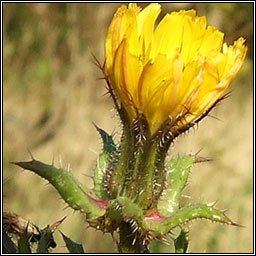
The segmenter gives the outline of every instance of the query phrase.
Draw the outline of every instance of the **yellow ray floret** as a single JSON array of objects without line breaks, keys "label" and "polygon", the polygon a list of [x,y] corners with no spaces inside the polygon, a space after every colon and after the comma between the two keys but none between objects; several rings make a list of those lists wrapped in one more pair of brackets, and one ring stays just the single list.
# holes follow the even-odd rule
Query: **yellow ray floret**
[{"label": "yellow ray floret", "polygon": [[138,113],[144,115],[148,123],[151,133],[155,132],[167,119],[174,120],[186,112],[186,116],[181,124],[192,122],[197,119],[221,97],[239,70],[244,60],[247,49],[244,44],[245,40],[240,38],[230,46],[223,42],[223,34],[212,26],[207,26],[206,17],[197,17],[194,10],[175,12],[166,15],[155,29],[155,23],[162,7],[156,3],[152,3],[142,10],[135,4],[124,5],[119,8],[112,19],[105,42],[106,66],[108,76],[112,86],[119,100],[127,111],[131,121],[137,118]]}]

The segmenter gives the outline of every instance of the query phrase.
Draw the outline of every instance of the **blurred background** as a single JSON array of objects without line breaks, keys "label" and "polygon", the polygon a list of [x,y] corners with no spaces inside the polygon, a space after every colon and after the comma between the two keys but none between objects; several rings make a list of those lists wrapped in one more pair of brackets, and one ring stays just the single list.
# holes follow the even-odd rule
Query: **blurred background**
[{"label": "blurred background", "polygon": [[[57,221],[64,216],[69,216],[59,228],[62,232],[77,242],[82,243],[86,252],[95,253],[117,252],[110,235],[86,228],[84,216],[69,209],[65,209],[65,204],[52,186],[45,186],[46,182],[30,172],[21,170],[9,162],[30,159],[27,149],[31,151],[36,159],[50,164],[53,158],[56,166],[68,167],[69,163],[75,176],[83,183],[91,188],[93,182],[83,174],[92,175],[98,153],[102,152],[100,138],[92,124],[94,122],[109,133],[116,132],[116,142],[120,133],[120,126],[110,98],[103,95],[106,93],[104,81],[97,79],[103,76],[93,63],[92,52],[102,63],[104,59],[104,41],[112,16],[121,3],[81,3],[77,4],[59,3],[3,3],[3,10],[3,181],[3,210],[17,213],[42,228]],[[176,141],[170,152],[170,157],[190,153],[196,154],[200,149],[200,156],[215,159],[211,162],[198,164],[192,168],[189,183],[184,192],[192,197],[185,202],[202,202],[207,203],[217,200],[216,209],[228,209],[227,215],[235,222],[245,226],[241,228],[212,223],[206,220],[197,220],[191,223],[190,240],[188,252],[199,253],[251,253],[253,248],[253,93],[252,55],[253,51],[253,3],[163,3],[160,19],[168,12],[183,9],[196,9],[199,16],[207,16],[208,24],[213,25],[225,33],[225,41],[231,44],[241,36],[247,39],[248,53],[242,68],[231,86],[232,95],[218,106],[211,114],[221,121],[209,117],[202,121],[197,128],[182,136]],[[66,252],[61,235],[56,231],[55,238],[58,245],[52,252]],[[171,252],[171,247],[156,244],[154,250],[160,252]],[[139,3],[143,8],[146,3]]]}]

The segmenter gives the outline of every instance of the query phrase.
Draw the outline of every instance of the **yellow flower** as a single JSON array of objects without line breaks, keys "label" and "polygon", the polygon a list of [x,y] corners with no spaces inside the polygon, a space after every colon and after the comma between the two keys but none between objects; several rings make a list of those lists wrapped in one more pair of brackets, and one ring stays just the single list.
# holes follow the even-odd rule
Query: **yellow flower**
[{"label": "yellow flower", "polygon": [[160,12],[161,5],[153,3],[142,10],[136,4],[122,5],[115,14],[109,28],[105,43],[106,69],[111,84],[119,100],[127,111],[131,121],[137,118],[138,113],[144,115],[148,123],[151,133],[153,133],[168,119],[175,123],[176,118],[184,115],[184,120],[177,125],[181,126],[196,120],[216,102],[224,93],[239,70],[244,60],[247,49],[244,45],[245,39],[239,38],[231,47],[223,42],[223,34],[212,26],[207,26],[206,17],[197,17],[194,10],[174,12],[165,16],[155,29],[155,22]]}]

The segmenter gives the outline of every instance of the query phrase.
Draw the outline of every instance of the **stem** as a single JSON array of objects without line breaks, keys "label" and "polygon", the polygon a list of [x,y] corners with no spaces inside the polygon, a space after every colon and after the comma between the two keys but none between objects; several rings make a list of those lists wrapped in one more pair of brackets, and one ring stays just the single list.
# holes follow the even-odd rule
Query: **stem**
[{"label": "stem", "polygon": [[156,140],[152,141],[148,141],[146,145],[145,146],[143,156],[141,160],[141,166],[140,171],[138,174],[138,180],[137,184],[140,191],[138,191],[138,195],[137,202],[143,209],[147,209],[149,207],[153,204],[154,194],[154,177],[155,173],[156,163],[158,160],[158,142],[159,141]]},{"label": "stem", "polygon": [[138,193],[138,189],[139,189],[137,185],[140,168],[143,155],[144,149],[143,150],[143,145],[140,145],[137,150],[136,158],[135,161],[134,168],[131,179],[130,183],[128,183],[129,189],[129,197],[132,198],[136,198],[136,196]]},{"label": "stem", "polygon": [[119,227],[120,233],[119,231],[120,237],[120,242],[118,245],[119,254],[120,253],[144,253],[149,252],[147,248],[144,246],[142,240],[141,241],[140,237],[136,237],[136,233],[133,233],[130,224],[126,222],[121,222]]},{"label": "stem", "polygon": [[163,146],[159,147],[159,158],[156,166],[155,179],[154,177],[155,182],[154,191],[154,200],[157,202],[162,192],[164,187],[165,177],[166,177],[164,169],[165,167],[165,160],[172,140],[168,140]]},{"label": "stem", "polygon": [[114,183],[112,194],[112,198],[114,198],[118,195],[122,194],[127,174],[128,171],[129,173],[129,165],[130,155],[133,154],[133,143],[131,139],[132,136],[129,127],[124,127],[121,144],[119,157],[117,166],[113,177]]}]

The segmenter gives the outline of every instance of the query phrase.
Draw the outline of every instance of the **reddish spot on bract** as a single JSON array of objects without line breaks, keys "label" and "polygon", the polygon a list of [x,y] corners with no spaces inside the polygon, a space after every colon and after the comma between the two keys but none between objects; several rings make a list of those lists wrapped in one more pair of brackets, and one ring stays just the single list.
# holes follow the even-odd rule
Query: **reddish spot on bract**
[{"label": "reddish spot on bract", "polygon": [[161,215],[158,211],[156,211],[147,216],[145,216],[145,220],[148,221],[161,221],[165,219],[165,217]]}]

